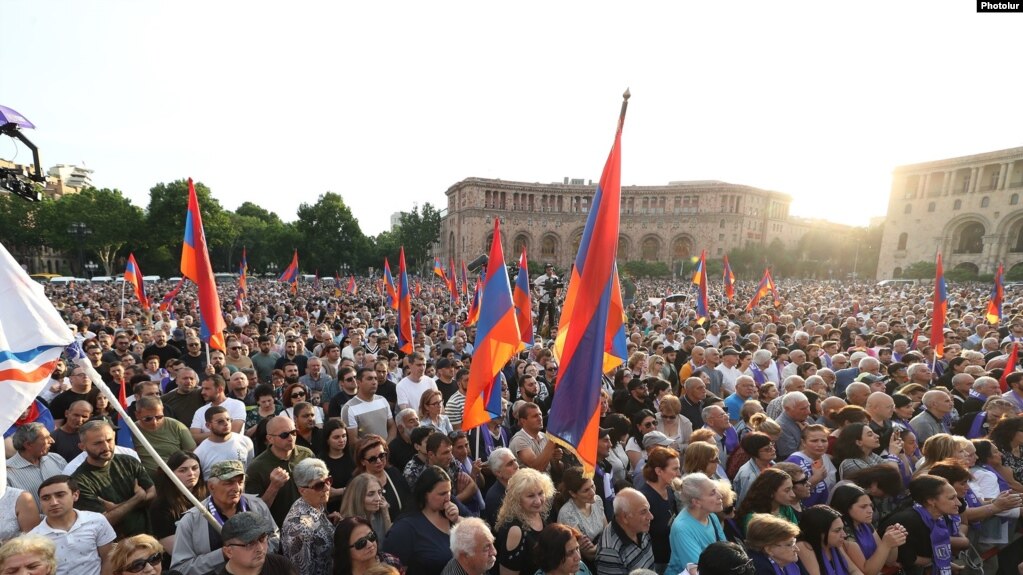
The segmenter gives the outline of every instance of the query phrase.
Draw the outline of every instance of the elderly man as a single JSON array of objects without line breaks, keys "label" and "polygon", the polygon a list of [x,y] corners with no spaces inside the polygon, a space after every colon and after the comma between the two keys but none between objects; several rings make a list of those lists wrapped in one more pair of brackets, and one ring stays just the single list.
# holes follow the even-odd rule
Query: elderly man
[{"label": "elderly man", "polygon": [[411,442],[411,431],[419,427],[420,421],[417,411],[411,408],[402,409],[395,417],[397,435],[388,445],[389,460],[390,464],[398,469],[404,469],[405,465],[415,456],[416,452],[415,448]]},{"label": "elderly man", "polygon": [[82,452],[78,432],[80,427],[92,417],[93,407],[88,401],[81,400],[75,402],[66,410],[63,424],[56,428],[52,434],[54,442],[51,451],[58,454],[69,462]]},{"label": "elderly man", "polygon": [[682,405],[681,411],[681,415],[689,419],[695,429],[703,426],[702,410],[706,405],[707,389],[706,384],[700,377],[691,377],[686,379],[683,386],[684,390],[683,396],[679,399]]},{"label": "elderly man", "polygon": [[737,449],[739,445],[739,439],[736,431],[732,426],[729,420],[728,413],[719,405],[712,405],[704,408],[701,414],[705,424],[705,428],[714,432],[715,436],[715,441],[718,448],[720,464],[724,469],[729,455]]},{"label": "elderly man", "polygon": [[909,378],[909,383],[916,383],[928,388],[930,387],[933,373],[930,367],[925,363],[917,363],[910,365],[907,369],[907,374]]},{"label": "elderly man", "polygon": [[224,524],[221,537],[224,542],[223,555],[226,562],[216,575],[272,574],[289,575],[300,575],[299,571],[289,558],[273,552],[271,542],[273,523],[258,513],[247,511],[233,516]]},{"label": "elderly man", "polygon": [[951,396],[953,400],[955,409],[961,414],[964,413],[964,406],[965,402],[968,398],[974,382],[974,377],[965,372],[955,374],[951,379],[950,383],[951,387]]},{"label": "elderly man", "polygon": [[734,392],[724,400],[724,405],[727,410],[730,422],[734,425],[741,421],[741,409],[745,402],[751,399],[756,399],[757,393],[755,382],[751,376],[741,375],[735,381]]},{"label": "elderly man", "polygon": [[881,443],[876,451],[879,455],[883,450],[887,448],[887,440],[892,432],[893,426],[891,419],[894,413],[895,407],[895,403],[892,397],[886,393],[881,391],[875,391],[869,395],[866,404],[866,410],[870,419],[868,423],[870,427],[881,439]]},{"label": "elderly man", "polygon": [[78,484],[81,495],[77,505],[78,509],[102,513],[121,537],[125,537],[150,532],[149,521],[146,509],[155,496],[155,488],[152,480],[141,462],[129,456],[115,452],[115,435],[111,425],[106,420],[92,420],[83,425],[80,430],[81,445],[86,455],[85,461],[72,475]]},{"label": "elderly man", "polygon": [[726,389],[724,385],[724,374],[716,369],[721,362],[720,352],[715,348],[709,347],[705,349],[704,358],[704,364],[695,371],[694,375],[702,374],[706,375],[708,382],[707,386],[709,392],[720,397],[731,393],[731,390]]},{"label": "elderly man", "polygon": [[963,407],[959,411],[961,416],[962,415],[981,411],[985,402],[990,398],[1000,395],[1000,388],[998,380],[992,377],[986,376],[981,376],[974,381],[968,395],[968,397],[963,403]]},{"label": "elderly man", "polygon": [[497,480],[486,493],[483,517],[491,526],[495,525],[498,512],[503,502],[508,482],[519,469],[518,461],[510,449],[499,447],[492,451],[486,465]]},{"label": "elderly man", "polygon": [[[178,451],[194,451],[196,444],[187,427],[179,421],[165,416],[163,403],[159,397],[145,396],[136,401],[135,420],[141,432],[165,462],[169,456]],[[149,474],[154,478],[162,473],[157,463],[152,457],[147,450],[140,447],[137,451],[141,461]]]},{"label": "elderly man", "polygon": [[810,414],[810,406],[807,398],[802,392],[794,391],[787,394],[783,402],[784,413],[776,420],[782,430],[781,435],[776,444],[777,455],[776,460],[780,461],[786,459],[799,449],[801,438],[802,429],[805,425]]},{"label": "elderly man", "polygon": [[880,369],[880,363],[876,358],[868,356],[859,351],[852,354],[853,361],[857,361],[857,367],[836,371],[836,378],[835,393],[839,395],[843,394],[848,386],[855,380],[864,374],[879,375]]},{"label": "elderly man", "polygon": [[806,353],[800,349],[792,349],[789,354],[789,362],[783,369],[780,375],[784,379],[796,374],[799,366],[806,361]]},{"label": "elderly man", "polygon": [[679,381],[684,381],[689,378],[696,376],[697,371],[704,365],[706,351],[704,347],[700,346],[695,346],[691,349],[689,360],[678,369]]},{"label": "elderly man", "polygon": [[206,479],[210,495],[203,503],[204,508],[208,509],[223,529],[219,536],[211,528],[198,508],[190,508],[177,523],[171,563],[171,569],[184,573],[195,573],[204,574],[221,568],[231,553],[224,550],[225,543],[230,544],[233,537],[226,525],[231,519],[246,512],[258,515],[267,523],[268,543],[268,552],[275,552],[279,547],[279,533],[266,503],[256,496],[243,493],[245,482],[245,471],[240,461],[221,461],[214,465]]},{"label": "elderly man", "polygon": [[773,359],[771,351],[766,349],[760,349],[753,353],[752,361],[745,374],[752,376],[758,388],[768,382],[780,383],[781,379],[777,366]]},{"label": "elderly man", "polygon": [[783,380],[782,389],[782,394],[769,403],[765,411],[770,418],[776,419],[780,416],[783,410],[782,405],[785,395],[791,392],[797,391],[802,392],[806,391],[806,383],[804,379],[797,375],[790,375]]},{"label": "elderly man", "polygon": [[269,506],[275,522],[280,526],[293,504],[300,496],[298,489],[291,476],[294,466],[304,459],[314,456],[311,450],[296,444],[297,432],[293,421],[285,416],[276,416],[269,419],[266,425],[268,448],[253,460],[248,469],[248,479],[246,485],[246,492],[258,496]]},{"label": "elderly man", "polygon": [[849,384],[846,389],[846,400],[849,405],[857,405],[865,408],[867,399],[872,391],[869,385],[865,383],[857,381]]},{"label": "elderly man", "polygon": [[303,384],[311,391],[322,391],[326,389],[329,384],[333,383],[333,378],[324,372],[322,361],[320,358],[314,356],[307,360],[306,374],[299,378],[299,383]]},{"label": "elderly man", "polygon": [[495,539],[486,523],[478,518],[466,518],[453,525],[450,532],[450,546],[453,556],[440,575],[486,575],[496,562],[497,552],[494,543]]},{"label": "elderly man", "polygon": [[910,425],[915,433],[918,443],[922,446],[930,436],[940,433],[950,433],[951,422],[946,420],[946,416],[950,415],[953,409],[953,401],[948,390],[935,389],[924,393],[922,400],[924,410],[910,421]]},{"label": "elderly man", "polygon": [[32,494],[41,511],[38,488],[49,477],[61,475],[67,462],[61,455],[49,452],[54,442],[49,432],[42,423],[32,422],[23,425],[16,430],[12,437],[13,446],[17,453],[7,460],[7,480],[9,485],[23,490]]},{"label": "elderly man", "polygon": [[640,492],[631,488],[625,488],[619,492],[613,503],[614,516],[605,528],[599,540],[596,560],[597,572],[603,575],[627,575],[638,569],[651,569],[654,564],[653,549],[649,534],[650,524],[653,517],[646,497]]}]

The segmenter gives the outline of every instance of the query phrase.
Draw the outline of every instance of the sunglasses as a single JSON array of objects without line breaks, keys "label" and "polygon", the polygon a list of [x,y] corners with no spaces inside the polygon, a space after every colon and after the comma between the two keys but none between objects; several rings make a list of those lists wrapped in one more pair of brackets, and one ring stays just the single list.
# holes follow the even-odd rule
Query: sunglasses
[{"label": "sunglasses", "polygon": [[316,491],[321,491],[325,488],[328,488],[332,486],[332,477],[329,476],[324,479],[308,485],[304,487]]},{"label": "sunglasses", "polygon": [[352,382],[352,381],[356,381],[356,378],[354,377],[347,377],[343,378],[343,381]]},{"label": "sunglasses", "polygon": [[386,461],[388,457],[388,452],[383,452],[375,456],[365,458],[365,461],[372,464],[375,464],[382,461]]},{"label": "sunglasses", "polygon": [[161,421],[166,417],[163,415],[155,415],[153,416],[146,416],[139,419],[144,422],[149,423],[155,421]]},{"label": "sunglasses", "polygon": [[260,545],[268,543],[268,534],[264,533],[258,538],[248,543],[233,543],[227,544],[224,546],[233,547],[240,547],[244,548],[248,550],[252,550],[256,549]]},{"label": "sunglasses", "polygon": [[162,559],[162,553],[156,553],[151,556],[134,561],[125,567],[124,566],[124,571],[130,573],[139,573],[148,565],[155,566],[161,563]]},{"label": "sunglasses", "polygon": [[350,547],[356,550],[362,550],[366,548],[370,543],[375,543],[377,540],[377,536],[374,531],[370,531],[367,535],[355,541]]},{"label": "sunglasses", "polygon": [[297,392],[291,394],[290,397],[294,399],[295,398],[303,397],[307,396],[305,392]]},{"label": "sunglasses", "polygon": [[808,483],[809,481],[809,477],[804,476],[803,480],[797,481],[793,481],[793,485],[803,485]]},{"label": "sunglasses", "polygon": [[722,512],[725,514],[731,514],[735,512],[735,510],[736,506],[734,504],[726,507],[724,507]]},{"label": "sunglasses", "polygon": [[292,431],[283,432],[271,436],[284,440],[288,439],[289,437],[293,437],[297,436],[297,430],[290,430]]},{"label": "sunglasses", "polygon": [[233,346],[228,349],[234,350],[238,350],[242,349],[241,346]]}]

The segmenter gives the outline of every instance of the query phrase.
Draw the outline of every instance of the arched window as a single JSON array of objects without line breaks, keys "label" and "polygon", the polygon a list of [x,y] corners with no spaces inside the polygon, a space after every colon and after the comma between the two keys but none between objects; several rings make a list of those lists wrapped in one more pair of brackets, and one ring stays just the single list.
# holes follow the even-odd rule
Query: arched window
[{"label": "arched window", "polygon": [[986,196],[982,198],[981,203],[981,208],[985,208],[989,207],[990,199],[990,197]]},{"label": "arched window", "polygon": [[908,242],[908,233],[904,232],[900,234],[898,241],[898,245],[897,250],[905,250]]},{"label": "arched window", "polygon": [[912,212],[912,204],[906,204],[904,208],[904,214],[911,214]]},{"label": "arched window", "polygon": [[655,261],[659,260],[659,256],[660,242],[655,238],[649,237],[644,239],[641,247],[643,260],[648,261]]},{"label": "arched window", "polygon": [[541,242],[541,256],[546,259],[552,258],[556,255],[557,245],[557,241],[554,236],[548,235],[543,238]]},{"label": "arched window", "polygon": [[1010,205],[1018,205],[1019,201],[1019,194],[1012,194],[1010,198]]},{"label": "arched window", "polygon": [[962,205],[962,201],[957,199],[954,203],[953,209],[956,210],[960,210]]},{"label": "arched window", "polygon": [[981,253],[983,249],[983,237],[985,230],[982,224],[976,222],[972,222],[964,225],[961,229],[957,253]]},{"label": "arched window", "polygon": [[936,203],[934,202],[929,202],[927,209],[928,212],[934,212],[936,208]]}]

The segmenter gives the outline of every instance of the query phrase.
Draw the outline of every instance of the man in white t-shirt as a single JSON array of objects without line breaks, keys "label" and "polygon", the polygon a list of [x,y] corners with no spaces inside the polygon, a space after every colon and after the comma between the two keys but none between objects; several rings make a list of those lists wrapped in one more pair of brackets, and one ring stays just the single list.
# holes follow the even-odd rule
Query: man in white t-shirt
[{"label": "man in white t-shirt", "polygon": [[209,437],[209,429],[206,424],[205,413],[212,406],[222,406],[226,408],[232,419],[232,431],[241,433],[246,417],[245,403],[237,399],[226,397],[226,381],[219,375],[205,375],[201,385],[201,396],[207,403],[196,411],[190,426],[190,430],[197,444]]},{"label": "man in white t-shirt", "polygon": [[97,575],[108,572],[108,556],[117,535],[107,519],[100,513],[76,510],[74,506],[80,494],[76,481],[72,478],[64,475],[56,475],[45,480],[38,489],[45,518],[29,533],[49,538],[56,545],[57,575]]},{"label": "man in white t-shirt", "polygon": [[429,389],[438,389],[433,379],[425,375],[426,361],[425,356],[419,352],[414,352],[409,356],[410,366],[409,375],[402,379],[397,385],[397,406],[398,410],[408,407],[418,410],[422,394]]},{"label": "man in white t-shirt", "polygon": [[374,368],[364,367],[359,369],[356,375],[358,392],[356,396],[345,403],[340,412],[341,419],[347,427],[347,431],[349,444],[354,445],[357,438],[370,434],[378,435],[385,438],[389,442],[396,437],[396,427],[391,415],[390,406],[386,399],[376,393],[378,386],[378,377]]},{"label": "man in white t-shirt", "polygon": [[209,477],[212,466],[219,461],[242,461],[247,468],[254,456],[254,446],[252,440],[244,434],[232,432],[232,417],[224,406],[214,406],[205,411],[205,422],[210,432],[206,440],[199,444],[194,452],[199,459],[205,477]]}]

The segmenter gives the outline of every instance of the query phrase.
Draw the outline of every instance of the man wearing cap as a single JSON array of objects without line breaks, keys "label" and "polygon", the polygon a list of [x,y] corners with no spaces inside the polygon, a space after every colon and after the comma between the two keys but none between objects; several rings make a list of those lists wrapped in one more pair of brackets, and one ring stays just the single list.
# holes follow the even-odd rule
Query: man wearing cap
[{"label": "man wearing cap", "polygon": [[171,565],[171,569],[186,573],[206,573],[220,569],[224,565],[232,550],[224,551],[225,545],[235,539],[225,524],[231,519],[246,512],[261,517],[264,522],[264,530],[258,535],[269,534],[267,545],[262,548],[265,552],[268,546],[271,553],[279,549],[279,533],[266,503],[256,496],[243,493],[245,482],[245,471],[240,460],[215,462],[206,479],[210,495],[202,502],[204,507],[223,528],[219,535],[208,523],[203,514],[196,508],[189,509],[177,523]]},{"label": "man wearing cap", "polygon": [[630,418],[636,413],[645,409],[655,411],[652,400],[650,399],[647,381],[638,377],[634,377],[628,384],[629,397],[622,409],[622,414]]},{"label": "man wearing cap", "polygon": [[632,482],[634,487],[638,489],[645,485],[645,479],[643,475],[643,470],[647,461],[648,456],[651,450],[656,447],[664,447],[673,448],[674,444],[665,434],[659,431],[652,431],[647,433],[643,436],[641,458],[637,463],[633,472]]},{"label": "man wearing cap", "polygon": [[249,511],[236,514],[224,524],[221,536],[224,543],[222,550],[226,563],[218,570],[212,571],[207,575],[299,575],[298,570],[288,558],[273,552],[271,548],[271,536],[274,525],[260,514]]},{"label": "man wearing cap", "polygon": [[743,375],[742,371],[738,369],[739,359],[739,352],[731,347],[727,347],[721,353],[721,362],[715,369],[722,374],[721,384],[722,392],[730,395],[736,393],[736,386],[738,378]]},{"label": "man wearing cap", "polygon": [[442,400],[446,406],[449,400],[458,390],[458,386],[454,380],[455,370],[455,363],[450,359],[446,357],[441,357],[436,364],[436,374],[435,383],[436,387],[442,394]]}]

